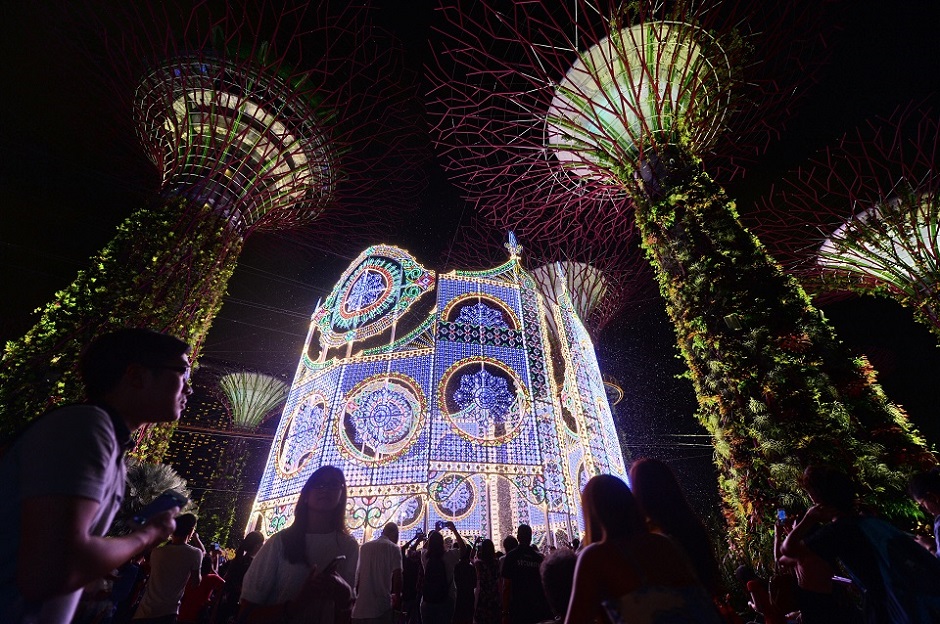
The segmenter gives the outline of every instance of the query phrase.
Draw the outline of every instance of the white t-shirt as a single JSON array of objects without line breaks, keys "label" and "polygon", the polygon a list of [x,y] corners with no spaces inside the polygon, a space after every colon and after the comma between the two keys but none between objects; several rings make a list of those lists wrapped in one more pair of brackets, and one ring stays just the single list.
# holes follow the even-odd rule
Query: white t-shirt
[{"label": "white t-shirt", "polygon": [[191,574],[195,577],[195,583],[200,582],[200,571],[203,554],[200,550],[187,544],[178,544],[168,543],[154,550],[150,557],[151,572],[143,597],[133,619],[154,618],[177,614],[181,599]]},{"label": "white t-shirt", "polygon": [[402,570],[402,560],[400,548],[383,535],[377,539],[366,543],[360,548],[357,575],[357,598],[351,617],[365,619],[379,617],[392,608],[391,597],[391,578],[395,570]]},{"label": "white t-shirt", "polygon": [[[312,570],[302,563],[290,563],[285,556],[283,532],[279,532],[266,541],[248,569],[243,582],[241,599],[260,605],[282,604],[295,599]],[[324,534],[305,534],[307,560],[321,571],[338,555],[346,555],[346,560],[338,565],[337,570],[342,578],[354,587],[359,548],[357,541],[351,536],[337,531]],[[320,624],[332,624],[332,609],[332,605],[325,610]]]}]

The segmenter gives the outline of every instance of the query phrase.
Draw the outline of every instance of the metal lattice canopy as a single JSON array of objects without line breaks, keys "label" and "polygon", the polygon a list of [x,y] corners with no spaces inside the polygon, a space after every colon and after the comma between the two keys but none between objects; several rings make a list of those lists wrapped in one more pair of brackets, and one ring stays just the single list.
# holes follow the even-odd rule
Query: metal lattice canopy
[{"label": "metal lattice canopy", "polygon": [[907,107],[848,134],[786,180],[761,202],[753,217],[755,232],[765,241],[772,253],[810,288],[827,298],[840,291],[883,294],[912,307],[922,321],[940,330],[940,218],[940,175],[936,161],[940,140],[940,124],[936,112]]},{"label": "metal lattice canopy", "polygon": [[163,145],[156,163],[162,170],[164,191],[179,194],[193,194],[198,201],[211,203],[230,215],[236,229],[244,232],[251,226],[294,226],[313,219],[334,200],[336,181],[335,155],[319,123],[316,110],[293,86],[285,83],[279,76],[237,61],[199,57],[175,58],[148,74],[137,90],[136,105],[140,137]]},{"label": "metal lattice canopy", "polygon": [[626,5],[604,0],[576,0],[556,3],[515,3],[510,9],[497,2],[479,2],[472,7],[448,2],[440,9],[442,42],[436,53],[430,111],[436,119],[434,135],[450,174],[482,216],[503,230],[513,229],[521,237],[567,242],[584,236],[609,241],[630,229],[633,215],[630,197],[637,189],[635,178],[641,163],[676,145],[702,159],[707,169],[727,179],[734,176],[775,137],[787,105],[791,105],[819,61],[819,7],[803,3],[758,8],[748,2],[639,2]]}]

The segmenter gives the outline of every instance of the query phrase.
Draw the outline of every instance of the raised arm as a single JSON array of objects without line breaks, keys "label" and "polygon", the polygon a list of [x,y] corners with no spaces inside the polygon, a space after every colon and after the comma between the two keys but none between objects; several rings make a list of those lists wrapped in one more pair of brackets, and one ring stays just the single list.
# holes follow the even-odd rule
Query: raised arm
[{"label": "raised arm", "polygon": [[84,498],[65,496],[43,496],[25,499],[22,504],[21,517],[21,543],[18,550],[16,576],[17,588],[27,601],[39,601],[74,591],[94,580],[103,577],[142,551],[166,539],[175,528],[174,516],[180,509],[176,508],[156,515],[145,525],[126,536],[115,538],[96,537],[89,533],[100,506],[99,502]]},{"label": "raised arm", "polygon": [[465,541],[458,531],[455,525],[452,521],[448,521],[443,525],[450,529],[454,535],[457,543],[462,549],[467,546]]}]

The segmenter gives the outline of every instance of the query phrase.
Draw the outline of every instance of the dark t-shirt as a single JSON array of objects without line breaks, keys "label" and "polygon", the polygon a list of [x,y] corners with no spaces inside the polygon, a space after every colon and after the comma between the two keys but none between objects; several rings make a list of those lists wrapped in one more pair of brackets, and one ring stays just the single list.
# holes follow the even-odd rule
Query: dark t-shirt
[{"label": "dark t-shirt", "polygon": [[882,520],[857,516],[851,516],[838,519],[806,538],[806,545],[833,566],[839,562],[865,594],[865,614],[867,622],[936,622],[940,613],[940,563],[906,535]]},{"label": "dark t-shirt", "polygon": [[885,595],[885,586],[879,568],[876,553],[859,528],[855,517],[845,517],[823,526],[806,538],[806,545],[835,569],[839,569],[840,562],[853,580],[863,588],[867,595],[866,606],[867,621],[872,622],[888,621],[884,611]]},{"label": "dark t-shirt", "polygon": [[19,522],[23,500],[46,496],[87,499],[98,502],[99,506],[89,528],[89,535],[101,536],[106,533],[123,500],[125,485],[124,449],[131,434],[120,418],[102,407],[82,404],[66,406],[53,410],[35,420],[21,435],[0,460],[0,480],[4,487],[4,496],[0,497],[0,515],[4,520],[0,525],[0,622],[39,621],[70,621],[81,594],[81,589],[54,596],[40,603],[26,604],[16,584],[16,569],[22,529]]},{"label": "dark t-shirt", "polygon": [[532,624],[551,618],[551,612],[544,594],[540,573],[540,567],[543,557],[532,546],[520,546],[503,557],[501,577],[511,581],[510,592],[509,616],[511,624]]}]

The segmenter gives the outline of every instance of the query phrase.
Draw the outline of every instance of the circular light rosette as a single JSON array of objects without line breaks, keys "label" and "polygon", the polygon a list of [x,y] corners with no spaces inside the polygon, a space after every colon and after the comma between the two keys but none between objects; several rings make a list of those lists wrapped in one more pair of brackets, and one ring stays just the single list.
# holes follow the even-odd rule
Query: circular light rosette
[{"label": "circular light rosette", "polygon": [[423,519],[425,511],[425,506],[424,499],[419,496],[413,496],[404,500],[394,514],[395,521],[399,526],[399,530],[402,531],[415,527]]},{"label": "circular light rosette", "polygon": [[423,426],[426,409],[426,400],[417,382],[408,376],[396,373],[387,373],[368,377],[354,386],[347,395],[342,419],[338,421],[338,437],[341,450],[354,460],[372,465],[387,463],[398,458],[413,445]]},{"label": "circular light rosette", "polygon": [[367,340],[388,331],[407,309],[423,295],[432,290],[435,282],[434,276],[420,265],[403,250],[391,246],[379,245],[369,248],[352,263],[316,314],[313,319],[321,334],[320,343],[323,348],[333,348],[354,341]]},{"label": "circular light rosette", "polygon": [[643,23],[615,31],[579,56],[557,87],[546,117],[545,142],[571,176],[609,181],[619,160],[636,158],[651,140],[658,144],[677,144],[683,132],[691,133],[688,139],[696,149],[704,149],[714,142],[726,113],[727,88],[723,86],[723,77],[730,72],[727,58],[708,33],[692,24],[664,21]]},{"label": "circular light rosette", "polygon": [[470,514],[476,504],[478,496],[472,479],[456,474],[448,474],[442,479],[432,482],[429,486],[429,494],[435,510],[442,517],[455,522],[464,518]]},{"label": "circular light rosette", "polygon": [[515,437],[519,432],[529,409],[530,401],[528,393],[515,371],[498,360],[484,357],[473,357],[460,360],[447,369],[440,382],[438,396],[440,411],[458,434],[476,443],[493,446],[504,444]]},{"label": "circular light rosette", "polygon": [[291,477],[297,474],[315,453],[325,427],[326,407],[326,399],[320,393],[314,393],[303,399],[291,413],[282,438],[278,444],[276,466],[278,472],[285,477]]},{"label": "circular light rosette", "polygon": [[360,267],[349,280],[348,286],[344,291],[336,311],[343,322],[348,323],[370,319],[381,314],[385,308],[395,302],[389,300],[394,288],[400,281],[393,272],[392,267],[369,262]]}]

